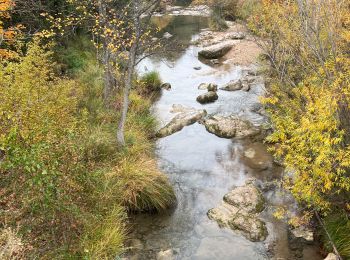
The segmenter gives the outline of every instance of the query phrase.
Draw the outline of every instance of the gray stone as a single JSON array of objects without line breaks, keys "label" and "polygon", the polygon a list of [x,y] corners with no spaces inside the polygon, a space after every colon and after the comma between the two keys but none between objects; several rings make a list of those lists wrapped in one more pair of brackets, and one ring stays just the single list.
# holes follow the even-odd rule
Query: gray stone
[{"label": "gray stone", "polygon": [[206,127],[207,131],[216,135],[223,138],[244,137],[248,137],[260,134],[260,130],[255,127],[248,121],[239,118],[235,116],[226,116],[214,115],[210,117],[199,122]]},{"label": "gray stone", "polygon": [[218,98],[218,96],[216,92],[214,91],[208,91],[207,93],[199,95],[196,100],[200,103],[203,104],[215,102]]},{"label": "gray stone", "polygon": [[265,201],[260,191],[252,182],[248,182],[243,186],[237,187],[225,195],[223,200],[220,205],[215,208],[209,210],[207,214],[209,218],[216,221],[220,227],[227,227],[232,229],[241,231],[244,236],[251,241],[264,241],[268,234],[266,226],[264,222],[258,218],[258,215],[264,208]]},{"label": "gray stone", "polygon": [[253,169],[262,171],[268,169],[272,167],[273,159],[271,155],[267,152],[266,151],[262,152],[261,150],[257,150],[256,147],[253,146],[244,151],[243,156],[243,160],[246,165]]},{"label": "gray stone", "polygon": [[163,38],[168,39],[172,38],[174,36],[168,32],[166,32],[163,34]]},{"label": "gray stone", "polygon": [[217,84],[211,83],[201,83],[198,87],[199,90],[217,91],[218,87]]},{"label": "gray stone", "polygon": [[232,80],[226,84],[222,87],[220,88],[221,90],[230,91],[234,91],[241,90],[243,87],[242,81],[240,80]]},{"label": "gray stone", "polygon": [[245,38],[245,34],[242,32],[231,32],[233,33],[228,33],[225,37],[226,39],[239,40],[243,39]]},{"label": "gray stone", "polygon": [[168,249],[168,250],[161,251],[157,254],[156,259],[159,260],[171,260],[175,259],[174,254],[172,249]]},{"label": "gray stone", "polygon": [[217,59],[222,57],[232,49],[233,45],[233,43],[231,42],[223,42],[205,48],[199,51],[198,54],[200,56],[207,59]]},{"label": "gray stone", "polygon": [[248,92],[250,89],[252,84],[256,84],[256,80],[257,82],[259,78],[257,77],[247,76],[247,75],[237,80],[232,80],[230,81],[222,87],[219,89],[229,91],[235,91],[240,90]]},{"label": "gray stone", "polygon": [[323,260],[338,260],[339,258],[333,253],[329,253],[325,259]]},{"label": "gray stone", "polygon": [[172,134],[181,130],[186,126],[193,124],[204,117],[208,113],[204,110],[200,110],[190,109],[189,110],[178,114],[164,127],[159,130],[156,134],[157,137],[164,137]]},{"label": "gray stone", "polygon": [[238,213],[229,221],[228,225],[234,230],[240,230],[247,239],[254,242],[260,241],[264,241],[266,238],[268,234],[266,226],[264,222],[259,219],[255,217],[243,214]]},{"label": "gray stone", "polygon": [[228,193],[224,196],[224,201],[229,204],[234,206],[248,213],[258,213],[264,210],[264,200],[263,196],[259,190],[253,184],[249,184],[243,186],[237,187]]},{"label": "gray stone", "polygon": [[203,68],[200,66],[199,66],[192,67],[196,70],[201,70]]},{"label": "gray stone", "polygon": [[250,89],[251,88],[248,82],[244,82],[243,81],[241,90],[244,91],[248,92]]},{"label": "gray stone", "polygon": [[302,226],[291,230],[292,234],[296,237],[298,238],[302,238],[309,242],[315,241],[314,240],[314,238],[312,230],[306,227]]},{"label": "gray stone", "polygon": [[182,104],[173,104],[172,107],[173,108],[169,111],[172,113],[177,113],[190,112],[196,109],[194,109],[194,108],[181,105]]}]

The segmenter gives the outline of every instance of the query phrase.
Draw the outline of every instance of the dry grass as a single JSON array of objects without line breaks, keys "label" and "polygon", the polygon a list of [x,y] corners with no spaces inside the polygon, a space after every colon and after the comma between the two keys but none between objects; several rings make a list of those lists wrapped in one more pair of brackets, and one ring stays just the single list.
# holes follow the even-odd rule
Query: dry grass
[{"label": "dry grass", "polygon": [[21,239],[16,232],[15,232],[10,228],[6,228],[1,230],[0,231],[0,259],[5,260],[10,260],[24,259],[24,252],[25,248],[23,243]]},{"label": "dry grass", "polygon": [[114,259],[123,253],[124,249],[123,243],[127,232],[126,225],[126,220],[127,216],[122,206],[115,206],[107,215],[101,218],[96,218],[92,221],[90,221],[85,232],[85,236],[82,243],[84,254],[84,259]]}]

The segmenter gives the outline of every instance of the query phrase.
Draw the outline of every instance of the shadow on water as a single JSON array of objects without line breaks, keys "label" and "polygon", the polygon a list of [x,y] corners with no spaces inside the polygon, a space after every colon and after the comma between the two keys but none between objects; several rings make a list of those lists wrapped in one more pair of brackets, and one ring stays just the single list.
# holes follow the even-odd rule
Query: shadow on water
[{"label": "shadow on water", "polygon": [[[257,143],[250,140],[223,139],[207,132],[203,126],[197,123],[185,128],[181,131],[157,141],[157,152],[159,167],[169,176],[177,195],[178,203],[175,209],[155,215],[140,214],[132,217],[135,229],[131,235],[130,246],[134,248],[128,257],[132,259],[155,259],[159,251],[172,249],[175,259],[218,259],[222,260],[237,259],[270,259],[265,242],[250,242],[237,232],[227,229],[219,228],[216,222],[209,220],[206,212],[219,204],[223,196],[235,186],[242,185],[248,178],[255,177],[262,183],[278,178],[282,169],[274,164],[271,156],[262,143]],[[169,112],[174,103],[197,108],[204,108],[210,113],[228,113],[243,116],[250,120],[255,124],[260,124],[265,121],[260,115],[250,112],[252,107],[259,102],[259,95],[263,89],[263,84],[254,86],[249,93],[242,91],[229,92],[218,91],[219,99],[214,103],[203,106],[196,102],[196,97],[203,92],[196,87],[203,82],[214,82],[221,85],[231,80],[240,78],[245,68],[238,66],[217,67],[213,68],[199,61],[197,55],[198,49],[191,45],[182,52],[177,54],[175,59],[167,57],[154,57],[144,60],[138,69],[140,73],[150,70],[157,70],[163,79],[172,85],[171,91],[164,91],[159,100],[154,104],[153,111],[162,126],[175,115]],[[163,28],[163,32],[167,31],[188,45],[190,40],[206,26],[204,18],[179,16],[170,18],[166,17],[156,19],[165,19]],[[290,253],[286,225],[272,217],[270,212],[266,210],[263,217],[267,223],[269,234],[268,240],[277,240],[275,257],[288,259]],[[266,193],[269,200],[279,203],[286,203],[278,193]],[[254,151],[254,156],[251,161],[246,158],[245,153]],[[201,71],[193,70],[194,66],[201,66]],[[305,259],[311,260],[320,258],[313,256]]]}]

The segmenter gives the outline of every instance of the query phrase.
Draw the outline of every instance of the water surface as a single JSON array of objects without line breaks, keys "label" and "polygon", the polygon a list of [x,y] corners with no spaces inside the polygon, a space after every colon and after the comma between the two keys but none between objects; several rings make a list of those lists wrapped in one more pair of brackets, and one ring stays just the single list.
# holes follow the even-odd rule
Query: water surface
[{"label": "water surface", "polygon": [[[267,209],[262,216],[267,222],[267,226],[270,234],[266,242],[250,242],[239,233],[228,229],[219,228],[216,222],[208,219],[207,211],[219,204],[223,196],[235,186],[244,184],[245,180],[254,177],[263,182],[274,180],[281,170],[278,166],[271,166],[268,170],[262,171],[252,168],[243,158],[244,151],[251,148],[256,150],[259,157],[272,163],[272,157],[268,154],[265,145],[248,140],[223,139],[207,132],[203,126],[196,123],[185,128],[181,131],[157,141],[157,153],[159,166],[169,177],[175,189],[178,201],[178,205],[174,210],[156,215],[141,214],[134,217],[135,225],[134,239],[141,243],[132,253],[130,258],[141,259],[155,259],[158,252],[164,250],[172,249],[176,259],[253,259],[270,259],[267,243],[277,239],[275,256],[286,259],[290,257],[289,243],[286,226],[273,218]],[[173,104],[180,104],[187,106],[206,109],[209,114],[216,113],[242,115],[258,125],[264,123],[264,117],[251,111],[258,103],[258,97],[264,92],[264,84],[259,84],[253,87],[249,93],[242,91],[230,92],[218,91],[219,99],[214,104],[202,105],[196,102],[196,97],[204,91],[197,88],[201,82],[212,82],[221,85],[231,80],[240,78],[248,68],[226,64],[218,67],[211,67],[200,62],[197,56],[198,48],[190,45],[185,49],[173,55],[156,56],[146,60],[139,66],[140,73],[153,70],[157,70],[165,82],[171,83],[172,87],[171,91],[164,91],[160,99],[154,104],[153,111],[162,126],[166,124],[174,115],[170,111]],[[162,24],[162,32],[169,31],[180,42],[188,44],[207,24],[206,18],[174,16],[170,17],[157,18],[156,23]],[[274,192],[269,192],[270,198],[278,203],[287,203]],[[314,250],[309,251],[308,260],[317,259]],[[202,70],[195,70],[199,65]]]}]

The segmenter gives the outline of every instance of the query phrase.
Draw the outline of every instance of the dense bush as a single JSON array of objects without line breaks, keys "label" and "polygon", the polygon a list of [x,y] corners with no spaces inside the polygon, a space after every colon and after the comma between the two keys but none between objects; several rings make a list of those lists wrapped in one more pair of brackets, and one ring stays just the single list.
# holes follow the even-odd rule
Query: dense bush
[{"label": "dense bush", "polygon": [[[0,90],[3,94],[0,106],[0,164],[2,197],[1,202],[4,208],[0,215],[1,222],[7,228],[19,226],[18,236],[22,238],[24,249],[28,258],[64,258],[111,259],[122,253],[124,249],[123,245],[127,232],[127,211],[138,210],[163,209],[174,203],[175,198],[174,193],[167,179],[157,168],[154,158],[154,145],[152,139],[156,122],[150,112],[151,100],[141,96],[137,89],[133,90],[130,96],[130,110],[126,124],[127,147],[118,147],[115,137],[119,111],[115,107],[105,108],[102,97],[102,70],[88,47],[80,48],[87,45],[85,38],[76,37],[75,44],[67,43],[69,47],[56,49],[56,55],[36,41],[29,45],[28,52],[20,61],[1,61],[0,80]],[[57,69],[63,65],[67,67],[71,80],[62,76],[58,77]],[[7,247],[10,237],[2,234],[0,242]],[[152,84],[159,84],[158,77],[155,73],[156,77],[149,77]],[[59,65],[52,61],[59,53]],[[116,105],[121,97],[117,92],[115,97]],[[0,251],[0,255],[10,254],[5,249]],[[76,62],[74,57],[79,57],[80,61]]]},{"label": "dense bush", "polygon": [[350,188],[349,168],[350,164],[350,154],[349,145],[350,129],[349,125],[350,103],[349,87],[350,59],[348,49],[350,41],[349,32],[350,25],[349,20],[350,7],[348,3],[336,1],[314,1],[310,3],[299,1],[277,2],[269,0],[262,0],[260,6],[252,15],[249,20],[250,28],[263,39],[259,43],[264,50],[270,62],[270,96],[264,100],[271,117],[274,133],[268,137],[268,141],[277,145],[273,145],[275,155],[284,161],[284,165],[293,172],[293,178],[286,178],[285,187],[289,188],[295,197],[310,208],[325,212],[331,210],[335,201],[346,209],[348,205],[348,199]]}]

